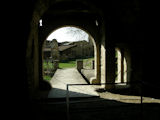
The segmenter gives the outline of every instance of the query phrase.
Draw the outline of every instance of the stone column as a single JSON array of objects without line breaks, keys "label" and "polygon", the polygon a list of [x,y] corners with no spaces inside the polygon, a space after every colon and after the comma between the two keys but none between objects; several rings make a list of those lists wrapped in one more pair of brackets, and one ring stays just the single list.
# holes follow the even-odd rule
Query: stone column
[{"label": "stone column", "polygon": [[53,61],[55,60],[59,60],[59,56],[61,56],[59,54],[58,43],[56,39],[53,39],[51,42],[51,59],[52,57]]},{"label": "stone column", "polygon": [[[109,46],[105,49],[107,50],[106,55],[106,83],[115,83],[115,48],[113,46]],[[106,84],[105,89],[114,89],[114,86],[116,85],[112,84]]]},{"label": "stone column", "polygon": [[101,82],[100,79],[100,73],[101,75],[100,66],[100,45],[101,44],[97,43],[94,48],[95,64],[94,62],[95,68],[95,77],[91,78],[90,81],[91,84],[99,84]]},{"label": "stone column", "polygon": [[59,60],[54,60],[53,63],[53,69],[54,71],[58,69],[59,67]]},{"label": "stone column", "polygon": [[58,43],[56,39],[53,39],[51,42],[51,57],[53,64],[53,72],[57,70],[59,67],[59,57],[60,55],[59,54]]},{"label": "stone column", "polygon": [[[101,83],[105,83],[106,81],[106,54],[105,41],[103,40],[101,44]],[[103,88],[105,88],[105,85],[103,84],[100,86]]]}]

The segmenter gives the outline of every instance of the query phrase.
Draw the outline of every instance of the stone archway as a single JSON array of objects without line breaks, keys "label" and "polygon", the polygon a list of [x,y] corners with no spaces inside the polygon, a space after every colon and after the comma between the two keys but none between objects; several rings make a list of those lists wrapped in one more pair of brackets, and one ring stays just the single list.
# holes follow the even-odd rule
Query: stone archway
[{"label": "stone archway", "polygon": [[116,69],[117,67],[116,72],[116,78],[115,82],[118,83],[126,83],[127,81],[127,67],[126,58],[124,56],[124,50],[118,49],[120,48],[115,48],[115,53],[116,51],[115,55],[116,59]]},{"label": "stone archway", "polygon": [[[27,79],[31,86],[31,92],[33,92],[39,88],[45,88],[43,89],[49,88],[47,84],[48,83],[41,82],[43,81],[42,74],[41,70],[42,70],[41,64],[43,63],[41,62],[42,56],[42,49],[41,49],[46,36],[53,30],[65,25],[70,25],[79,26],[87,31],[92,35],[95,40],[96,48],[97,46],[96,52],[96,56],[97,62],[95,62],[97,67],[96,74],[96,79],[93,80],[93,83],[97,83],[106,82],[106,56],[105,58],[106,52],[106,45],[105,39],[106,41],[105,34],[105,23],[103,22],[102,15],[101,15],[99,10],[95,11],[96,8],[90,4],[85,4],[82,2],[79,3],[83,5],[79,7],[81,7],[84,5],[87,10],[87,12],[79,11],[73,9],[70,13],[70,9],[66,14],[66,10],[62,10],[58,8],[54,9],[57,4],[55,2],[50,4],[47,4],[47,2],[42,0],[39,4],[38,2],[37,5],[33,14],[33,18],[31,22],[31,30],[30,35],[28,40],[27,49],[26,62],[27,60],[28,73],[30,77],[30,78]],[[38,26],[39,20],[42,19],[43,21],[43,26]],[[30,69],[34,70],[31,73]],[[62,6],[62,3],[58,4]],[[42,3],[44,2],[45,4]],[[87,5],[88,7],[85,6]]]},{"label": "stone archway", "polygon": [[[97,41],[96,43],[96,41],[89,32],[80,26],[70,25],[65,25],[57,28],[53,28],[53,30],[50,30],[52,31],[48,33],[49,35],[50,34],[57,30],[58,29],[65,27],[74,27],[80,29],[84,31],[89,35],[89,39],[92,41],[94,48],[94,60],[95,62],[94,61],[95,71],[94,69],[95,73],[95,77],[93,77],[90,79],[90,83],[93,84],[99,84],[101,82],[100,79],[100,68],[101,70],[100,65],[100,47],[98,43]],[[44,40],[40,39],[41,40],[43,41],[41,42],[42,44],[40,47],[41,51],[42,51],[43,44],[44,42],[47,38],[49,36],[44,36],[43,38],[45,38]],[[49,31],[42,30],[44,31],[40,31],[40,36],[47,35],[47,32]],[[40,59],[40,65],[41,67],[43,62],[41,62],[42,60],[42,55],[39,56],[41,56]],[[43,68],[41,70],[43,73]],[[41,73],[42,75],[44,74],[42,73]],[[42,38],[42,37],[39,37],[41,38]]]},{"label": "stone archway", "polygon": [[117,45],[117,46],[115,49],[116,56],[115,54],[117,65],[117,74],[116,72],[117,76],[116,74],[117,78],[116,77],[117,81],[114,82],[119,83],[125,83],[125,86],[127,83],[127,86],[130,81],[131,71],[131,58],[129,49],[126,49],[128,48],[124,45]]}]

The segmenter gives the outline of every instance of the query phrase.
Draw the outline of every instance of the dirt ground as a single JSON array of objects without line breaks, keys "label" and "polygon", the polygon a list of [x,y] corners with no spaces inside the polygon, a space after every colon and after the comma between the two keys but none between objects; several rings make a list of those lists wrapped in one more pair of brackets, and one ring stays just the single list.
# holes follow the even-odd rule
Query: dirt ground
[{"label": "dirt ground", "polygon": [[[100,98],[112,100],[115,100],[126,103],[141,103],[141,96],[137,96],[123,95],[113,93],[109,92],[101,92],[100,94],[99,92]],[[142,102],[145,103],[160,103],[160,99],[158,99],[147,97],[142,97]]]}]

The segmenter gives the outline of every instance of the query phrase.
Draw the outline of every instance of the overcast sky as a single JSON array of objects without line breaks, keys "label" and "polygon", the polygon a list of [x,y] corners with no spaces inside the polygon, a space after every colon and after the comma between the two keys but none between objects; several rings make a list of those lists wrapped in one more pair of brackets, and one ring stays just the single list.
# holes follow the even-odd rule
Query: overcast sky
[{"label": "overcast sky", "polygon": [[47,40],[51,41],[53,39],[57,39],[58,42],[71,41],[69,42],[73,41],[77,41],[84,40],[88,41],[88,34],[84,31],[78,28],[74,27],[63,27],[59,29],[58,29],[50,34],[47,38]]}]

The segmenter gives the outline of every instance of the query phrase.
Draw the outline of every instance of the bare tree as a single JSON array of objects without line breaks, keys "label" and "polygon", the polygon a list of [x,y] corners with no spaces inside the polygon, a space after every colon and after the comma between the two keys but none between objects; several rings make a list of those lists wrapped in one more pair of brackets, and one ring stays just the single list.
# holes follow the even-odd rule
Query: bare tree
[{"label": "bare tree", "polygon": [[88,39],[88,34],[84,31],[78,28],[74,27],[67,27],[67,32],[66,33],[71,35],[77,39],[78,40],[86,40],[87,37]]}]

